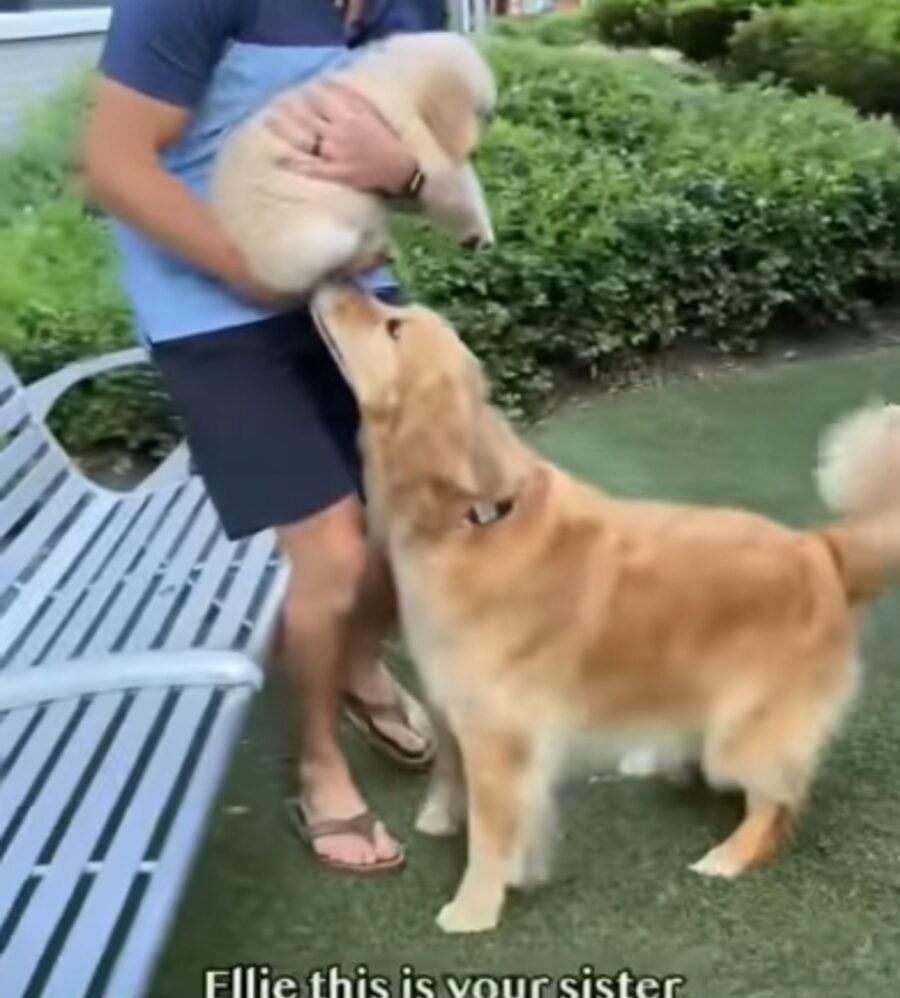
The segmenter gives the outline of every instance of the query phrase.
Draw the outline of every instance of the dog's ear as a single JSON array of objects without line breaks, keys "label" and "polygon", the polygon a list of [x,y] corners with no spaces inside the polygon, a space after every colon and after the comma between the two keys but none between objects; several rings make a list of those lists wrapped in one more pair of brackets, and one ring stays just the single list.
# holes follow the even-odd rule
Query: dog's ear
[{"label": "dog's ear", "polygon": [[449,74],[437,74],[425,97],[422,108],[422,116],[438,144],[453,163],[462,163],[469,159],[475,150],[479,135],[479,121],[471,102],[470,96],[461,82]]}]

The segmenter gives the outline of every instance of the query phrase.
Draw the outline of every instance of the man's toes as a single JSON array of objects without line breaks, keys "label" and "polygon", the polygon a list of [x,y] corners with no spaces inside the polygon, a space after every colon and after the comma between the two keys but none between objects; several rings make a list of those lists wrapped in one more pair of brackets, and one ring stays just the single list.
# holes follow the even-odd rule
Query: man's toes
[{"label": "man's toes", "polygon": [[375,827],[374,836],[375,848],[369,847],[369,852],[371,856],[371,861],[386,861],[394,859],[398,854],[400,847],[396,840],[391,837],[382,823],[378,822]]}]

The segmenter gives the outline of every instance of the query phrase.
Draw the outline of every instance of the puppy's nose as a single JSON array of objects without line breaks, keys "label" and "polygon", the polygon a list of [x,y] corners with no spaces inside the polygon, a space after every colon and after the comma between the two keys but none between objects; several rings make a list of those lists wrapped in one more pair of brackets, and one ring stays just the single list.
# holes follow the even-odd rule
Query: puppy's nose
[{"label": "puppy's nose", "polygon": [[465,249],[476,250],[487,248],[494,244],[492,239],[478,234],[474,234],[463,240],[462,245]]}]

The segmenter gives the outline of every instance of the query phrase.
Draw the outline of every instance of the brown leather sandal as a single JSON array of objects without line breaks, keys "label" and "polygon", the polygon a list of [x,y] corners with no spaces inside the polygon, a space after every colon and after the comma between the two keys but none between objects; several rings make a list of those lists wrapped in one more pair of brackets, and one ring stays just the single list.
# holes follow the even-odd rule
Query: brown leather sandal
[{"label": "brown leather sandal", "polygon": [[386,735],[377,722],[392,722],[414,731],[406,704],[406,694],[398,689],[398,702],[387,704],[373,704],[352,693],[344,693],[343,698],[344,712],[354,726],[368,743],[401,767],[415,771],[424,771],[430,769],[436,753],[435,741],[417,732],[427,742],[419,752],[410,751]]},{"label": "brown leather sandal", "polygon": [[405,853],[399,844],[393,857],[370,863],[352,864],[329,858],[315,848],[315,841],[326,837],[338,835],[351,835],[364,838],[374,849],[376,828],[381,823],[370,811],[364,811],[346,819],[322,819],[316,822],[309,822],[304,812],[301,800],[297,797],[285,799],[289,820],[298,837],[309,846],[317,862],[335,871],[367,876],[399,870],[405,863]]}]

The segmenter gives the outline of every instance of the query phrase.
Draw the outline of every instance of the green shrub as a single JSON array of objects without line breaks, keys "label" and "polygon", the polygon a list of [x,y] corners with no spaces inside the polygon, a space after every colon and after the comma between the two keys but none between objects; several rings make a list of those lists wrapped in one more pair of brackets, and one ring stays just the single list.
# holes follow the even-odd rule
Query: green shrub
[{"label": "green shrub", "polygon": [[77,141],[87,107],[87,88],[83,77],[79,74],[49,101],[36,106],[26,118],[22,136],[10,151],[0,150],[0,226],[10,223],[22,209],[58,198],[71,187],[75,165]]},{"label": "green shrub", "polygon": [[731,71],[737,77],[743,79],[766,77],[781,81],[801,93],[823,89],[847,100],[865,112],[900,114],[900,5],[893,0],[820,0],[793,9],[762,12],[737,29],[731,43]]},{"label": "green shrub", "polygon": [[[499,81],[500,113],[477,157],[495,220],[499,243],[487,252],[467,253],[419,221],[398,226],[398,272],[412,294],[447,314],[485,362],[503,405],[522,414],[546,396],[559,369],[591,374],[634,350],[657,350],[686,338],[734,347],[761,338],[780,320],[815,320],[845,315],[863,291],[900,277],[900,135],[885,123],[861,121],[844,103],[826,96],[794,97],[778,89],[746,84],[729,90],[711,81],[684,82],[646,57],[551,48],[527,42],[492,42],[486,47]],[[74,358],[131,344],[130,315],[119,289],[105,225],[85,215],[77,199],[64,195],[19,210],[13,221],[0,229],[0,348],[30,380]],[[113,385],[98,382],[58,421],[72,447],[114,441],[133,448],[165,443],[178,427],[155,383],[122,380]]]},{"label": "green shrub", "polygon": [[677,49],[690,59],[700,62],[719,60],[727,55],[729,41],[737,25],[751,18],[758,10],[774,6],[781,7],[793,6],[799,0],[655,0],[647,12],[647,0],[595,0],[592,22],[600,39],[619,46],[669,46]]},{"label": "green shrub", "polygon": [[496,37],[532,41],[546,45],[559,47],[579,45],[593,38],[589,27],[586,9],[572,12],[564,11],[525,17],[507,17],[494,20],[491,26],[492,32]]},{"label": "green shrub", "polygon": [[844,315],[864,284],[893,281],[900,275],[900,137],[885,125],[860,123],[842,104],[824,96],[800,100],[750,86],[729,94],[713,84],[680,84],[668,73],[637,61],[554,53],[518,44],[490,47],[500,82],[501,114],[479,157],[498,232],[498,245],[483,254],[465,255],[428,229],[405,233],[401,243],[400,270],[415,294],[453,317],[498,380],[502,401],[517,404],[545,388],[547,373],[561,366],[590,373],[630,349],[656,349],[690,336],[713,344],[742,343],[764,335],[779,318],[819,319]]},{"label": "green shrub", "polygon": [[667,17],[668,0],[594,0],[588,8],[587,18],[597,38],[611,45],[622,47],[641,46],[661,46],[669,43],[669,30]]},{"label": "green shrub", "polygon": [[700,62],[719,60],[727,55],[730,40],[737,26],[752,17],[758,9],[774,5],[787,5],[791,0],[671,0],[668,16],[668,43],[683,53],[687,58]]},{"label": "green shrub", "polygon": [[[23,209],[12,223],[0,228],[0,352],[9,357],[19,375],[28,383],[74,361],[89,356],[134,345],[129,309],[119,289],[113,250],[102,222],[86,216],[78,199],[64,197]],[[153,376],[145,370],[98,379],[70,393],[53,412],[51,424],[67,448],[77,451],[96,445],[112,445],[133,450],[153,450],[167,447],[179,430],[173,415]]]}]

